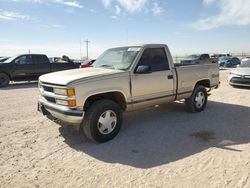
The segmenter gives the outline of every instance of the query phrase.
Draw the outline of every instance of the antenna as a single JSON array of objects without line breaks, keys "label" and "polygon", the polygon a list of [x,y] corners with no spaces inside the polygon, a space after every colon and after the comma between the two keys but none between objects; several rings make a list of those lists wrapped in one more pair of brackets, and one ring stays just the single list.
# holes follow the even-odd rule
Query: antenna
[{"label": "antenna", "polygon": [[88,39],[84,41],[86,44],[86,51],[87,55],[86,53],[87,59],[88,60],[89,59],[88,52],[88,46],[90,42]]}]

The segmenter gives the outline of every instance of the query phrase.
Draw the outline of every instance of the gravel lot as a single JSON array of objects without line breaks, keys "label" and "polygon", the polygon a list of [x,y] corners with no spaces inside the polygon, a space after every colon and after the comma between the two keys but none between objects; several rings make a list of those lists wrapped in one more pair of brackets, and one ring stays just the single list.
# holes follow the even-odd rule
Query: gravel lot
[{"label": "gravel lot", "polygon": [[36,111],[38,94],[37,83],[20,84],[18,83],[6,88],[0,89],[0,187],[114,187],[234,187],[250,187],[250,90],[243,88],[234,88],[229,86],[226,80],[229,70],[221,70],[221,85],[219,89],[212,91],[206,110],[197,114],[185,113],[183,103],[173,103],[142,111],[125,114],[124,123],[121,131],[115,139],[105,144],[97,144],[90,142],[76,131],[73,126],[61,126],[43,116]]}]

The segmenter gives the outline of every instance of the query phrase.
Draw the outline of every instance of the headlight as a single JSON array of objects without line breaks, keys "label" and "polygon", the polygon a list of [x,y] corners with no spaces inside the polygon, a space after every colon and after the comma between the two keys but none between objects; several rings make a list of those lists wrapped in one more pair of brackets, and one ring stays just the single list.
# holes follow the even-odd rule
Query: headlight
[{"label": "headlight", "polygon": [[56,104],[67,106],[72,107],[76,107],[76,100],[74,99],[70,100],[66,100],[56,99]]},{"label": "headlight", "polygon": [[54,88],[54,93],[59,95],[70,96],[74,96],[75,95],[75,91],[74,88],[69,88],[65,89],[59,88]]},{"label": "headlight", "polygon": [[240,78],[242,76],[231,72],[228,74],[232,77],[239,77]]},{"label": "headlight", "polygon": [[66,89],[56,88],[54,88],[54,93],[60,95],[67,95]]},{"label": "headlight", "polygon": [[56,99],[56,104],[67,106],[68,104],[69,103],[65,100]]}]

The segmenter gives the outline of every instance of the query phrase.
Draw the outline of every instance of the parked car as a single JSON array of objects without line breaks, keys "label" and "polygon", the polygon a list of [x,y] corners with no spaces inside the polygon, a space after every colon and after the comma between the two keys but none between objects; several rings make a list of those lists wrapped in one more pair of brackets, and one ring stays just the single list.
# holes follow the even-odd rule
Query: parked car
[{"label": "parked car", "polygon": [[11,57],[1,57],[0,59],[0,63],[5,61]]},{"label": "parked car", "polygon": [[185,99],[186,108],[191,112],[200,112],[205,109],[207,102],[207,89],[217,88],[219,84],[219,69],[217,63],[212,63],[196,65],[174,65],[172,57],[168,47],[161,44],[147,44],[149,45],[119,47],[110,49],[103,53],[95,62],[91,68],[65,71],[43,75],[39,79],[40,96],[38,102],[38,110],[45,115],[49,115],[69,124],[76,125],[81,125],[80,128],[85,134],[89,138],[97,142],[105,142],[115,137],[121,128],[122,122],[123,111],[131,111],[178,100]]},{"label": "parked car", "polygon": [[241,62],[242,63],[246,62],[244,61],[249,61],[250,59],[250,57],[246,57],[242,59]]},{"label": "parked car", "polygon": [[0,64],[0,87],[6,86],[9,84],[10,80],[18,81],[29,80],[37,80],[39,76],[40,76],[47,73],[52,72],[70,69],[76,68],[80,67],[72,63],[51,63],[46,55],[38,54],[25,54],[21,55],[15,56],[1,63]]},{"label": "parked car", "polygon": [[228,80],[230,85],[235,86],[245,86],[250,87],[250,58],[245,58],[247,59],[243,59],[240,65],[234,70],[230,72]]},{"label": "parked car", "polygon": [[217,61],[217,59],[216,58],[212,58],[208,55],[210,54],[192,54],[194,55],[190,55],[186,58],[180,61],[181,64],[201,64],[212,63],[216,63]]},{"label": "parked car", "polygon": [[240,64],[241,62],[239,58],[235,57],[223,57],[219,58],[219,59],[218,63],[220,67],[234,67]]},{"label": "parked car", "polygon": [[95,61],[95,59],[91,60],[88,60],[82,63],[81,62],[80,68],[85,68],[93,66],[92,65]]}]

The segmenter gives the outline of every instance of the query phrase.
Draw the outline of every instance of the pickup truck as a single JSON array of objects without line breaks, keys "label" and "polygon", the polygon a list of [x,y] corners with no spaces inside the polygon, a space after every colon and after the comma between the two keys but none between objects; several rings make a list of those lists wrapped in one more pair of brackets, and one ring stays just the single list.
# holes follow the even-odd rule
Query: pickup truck
[{"label": "pickup truck", "polygon": [[80,125],[80,131],[84,133],[89,138],[97,142],[105,142],[110,140],[116,136],[121,128],[124,111],[131,111],[179,100],[184,99],[187,109],[192,112],[199,112],[203,111],[207,103],[208,91],[219,86],[219,71],[218,64],[212,63],[197,65],[174,65],[173,60],[167,45],[161,44],[147,44],[145,45],[140,45],[112,48],[104,52],[95,62],[91,68],[65,71],[43,75],[39,79],[39,83],[40,95],[38,101],[38,110],[51,118],[51,116],[65,123],[75,125]]},{"label": "pickup truck", "polygon": [[12,57],[0,63],[0,87],[8,86],[11,80],[15,81],[32,80],[38,80],[38,77],[44,74],[57,71],[65,70],[69,69],[78,68],[79,66],[73,63],[51,63],[46,55],[38,54],[22,54],[24,55],[20,55]]},{"label": "pickup truck", "polygon": [[180,61],[181,64],[202,64],[211,63],[215,63],[219,60],[216,58],[211,58],[209,54],[192,54],[194,55],[189,55],[188,57],[183,59],[183,60]]}]

